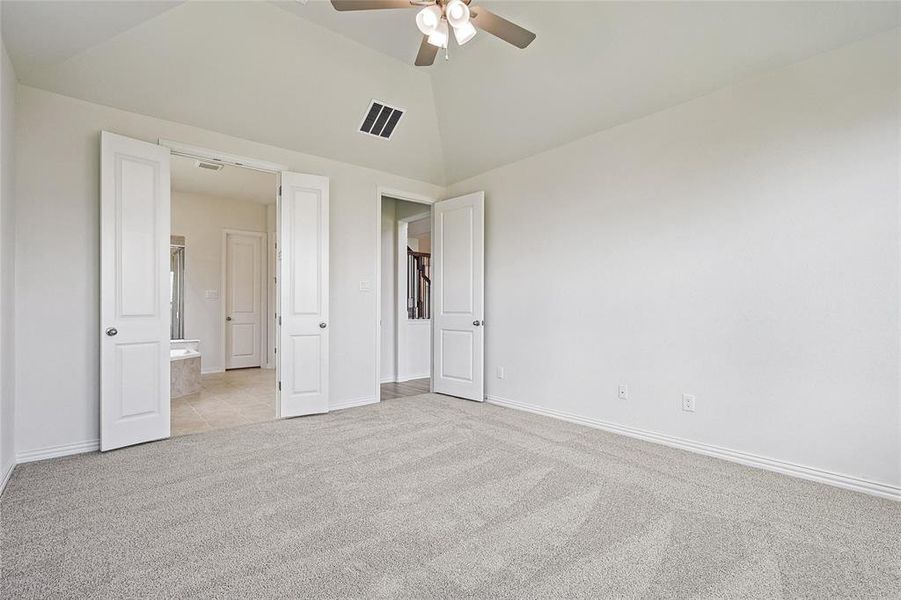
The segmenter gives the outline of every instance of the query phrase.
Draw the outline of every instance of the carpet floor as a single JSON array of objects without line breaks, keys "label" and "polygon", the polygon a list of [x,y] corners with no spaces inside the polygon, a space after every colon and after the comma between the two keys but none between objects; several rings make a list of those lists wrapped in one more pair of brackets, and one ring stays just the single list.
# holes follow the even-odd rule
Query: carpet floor
[{"label": "carpet floor", "polygon": [[762,598],[901,598],[901,504],[787,477],[509,409],[429,394],[318,416],[264,423],[166,440],[103,454],[96,453],[19,465],[0,501],[0,597],[11,598],[684,598],[713,599]]}]

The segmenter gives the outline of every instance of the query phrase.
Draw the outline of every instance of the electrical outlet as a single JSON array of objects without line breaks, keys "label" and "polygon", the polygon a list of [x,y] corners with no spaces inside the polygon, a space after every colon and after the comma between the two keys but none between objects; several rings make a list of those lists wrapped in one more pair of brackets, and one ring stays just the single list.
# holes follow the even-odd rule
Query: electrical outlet
[{"label": "electrical outlet", "polygon": [[682,398],[682,410],[688,412],[695,412],[696,404],[696,399],[694,395],[683,393]]},{"label": "electrical outlet", "polygon": [[505,377],[505,372],[504,367],[503,367],[498,366],[496,370],[496,375],[498,379],[504,379]]},{"label": "electrical outlet", "polygon": [[628,400],[628,386],[625,384],[620,384],[618,387],[618,398],[622,400]]}]

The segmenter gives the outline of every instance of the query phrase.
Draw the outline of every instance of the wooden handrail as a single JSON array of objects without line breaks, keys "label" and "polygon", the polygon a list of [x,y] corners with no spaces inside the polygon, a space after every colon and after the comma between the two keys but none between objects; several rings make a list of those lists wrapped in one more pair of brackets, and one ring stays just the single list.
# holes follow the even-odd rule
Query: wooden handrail
[{"label": "wooden handrail", "polygon": [[408,245],[407,250],[407,262],[408,266],[407,279],[407,303],[408,319],[430,319],[430,297],[431,253],[413,251]]}]

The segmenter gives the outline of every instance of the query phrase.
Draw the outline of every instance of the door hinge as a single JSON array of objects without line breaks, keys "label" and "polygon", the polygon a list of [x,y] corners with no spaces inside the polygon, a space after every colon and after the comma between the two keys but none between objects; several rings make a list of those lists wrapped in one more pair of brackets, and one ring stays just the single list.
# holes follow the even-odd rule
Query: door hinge
[{"label": "door hinge", "polygon": [[282,187],[280,184],[278,190],[278,195],[281,196],[282,194]]},{"label": "door hinge", "polygon": [[280,315],[278,317],[278,325],[281,326],[282,324],[282,319]]},{"label": "door hinge", "polygon": [[282,385],[281,381],[278,381],[278,390],[281,391],[282,389]]},{"label": "door hinge", "polygon": [[273,354],[277,354],[277,347],[275,348],[273,348]]}]

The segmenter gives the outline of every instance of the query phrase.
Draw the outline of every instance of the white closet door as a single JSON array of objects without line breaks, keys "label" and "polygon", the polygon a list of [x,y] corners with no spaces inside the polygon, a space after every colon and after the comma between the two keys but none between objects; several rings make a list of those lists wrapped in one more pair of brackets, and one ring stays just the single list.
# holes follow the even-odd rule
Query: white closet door
[{"label": "white closet door", "polygon": [[437,392],[478,401],[484,401],[484,191],[438,202],[433,207],[432,259],[433,381],[433,390]]},{"label": "white closet door", "polygon": [[101,370],[101,451],[168,437],[170,433],[169,373],[170,359],[170,306],[169,255],[170,217],[170,153],[167,148],[102,131],[101,138],[101,328],[100,334]]},{"label": "white closet door", "polygon": [[261,354],[262,324],[262,234],[227,232],[225,236],[226,294],[226,369],[260,367],[262,363]]},{"label": "white closet door", "polygon": [[278,353],[279,385],[279,416],[286,417],[329,412],[329,180],[325,177],[284,172],[281,176],[279,256],[280,320]]}]

